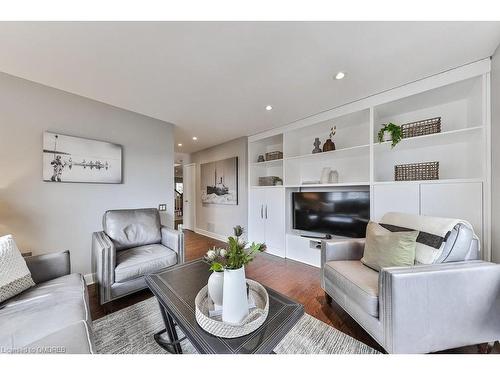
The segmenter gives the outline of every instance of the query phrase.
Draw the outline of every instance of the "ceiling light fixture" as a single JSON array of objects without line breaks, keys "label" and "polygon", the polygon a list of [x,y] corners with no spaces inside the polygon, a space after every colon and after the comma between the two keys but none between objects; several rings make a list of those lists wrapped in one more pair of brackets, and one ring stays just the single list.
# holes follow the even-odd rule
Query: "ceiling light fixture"
[{"label": "ceiling light fixture", "polygon": [[338,72],[335,77],[335,79],[340,80],[344,78],[345,77],[345,73],[343,72]]},{"label": "ceiling light fixture", "polygon": [[196,141],[199,139],[195,136],[191,138],[195,141]]},{"label": "ceiling light fixture", "polygon": [[264,108],[268,111],[270,111],[274,108],[270,105],[268,105]]}]

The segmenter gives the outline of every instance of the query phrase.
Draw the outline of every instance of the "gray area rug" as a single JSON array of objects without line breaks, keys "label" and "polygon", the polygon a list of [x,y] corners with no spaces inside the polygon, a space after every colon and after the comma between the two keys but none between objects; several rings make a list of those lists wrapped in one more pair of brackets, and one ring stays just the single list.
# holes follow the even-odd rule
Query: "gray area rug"
[{"label": "gray area rug", "polygon": [[[164,328],[158,304],[155,297],[153,297],[99,319],[93,322],[94,333],[97,352],[103,354],[168,354],[153,340],[153,334]],[[377,354],[376,350],[316,319],[305,313],[302,318],[275,349],[277,354]],[[196,354],[196,350],[188,340],[184,340],[181,345],[184,353]],[[179,330],[179,338],[184,336]]]}]

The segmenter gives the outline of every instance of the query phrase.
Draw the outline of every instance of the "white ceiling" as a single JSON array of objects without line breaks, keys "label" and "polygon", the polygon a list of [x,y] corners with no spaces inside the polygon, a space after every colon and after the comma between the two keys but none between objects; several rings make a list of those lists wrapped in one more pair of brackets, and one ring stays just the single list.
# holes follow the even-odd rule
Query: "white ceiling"
[{"label": "white ceiling", "polygon": [[[179,151],[192,152],[242,136],[273,128],[356,99],[492,55],[500,41],[500,22],[492,22],[199,22],[0,22],[0,71],[24,78],[176,124],[176,141],[185,145]],[[345,80],[337,81],[332,78],[339,70],[347,73]],[[268,112],[263,108],[269,103],[275,109]],[[200,139],[192,142],[192,135]]]}]

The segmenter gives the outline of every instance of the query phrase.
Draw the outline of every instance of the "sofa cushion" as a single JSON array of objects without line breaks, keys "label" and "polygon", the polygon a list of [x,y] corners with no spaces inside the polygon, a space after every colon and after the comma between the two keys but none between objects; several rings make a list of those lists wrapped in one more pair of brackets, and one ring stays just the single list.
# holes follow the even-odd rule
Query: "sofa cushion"
[{"label": "sofa cushion", "polygon": [[173,251],[162,245],[158,244],[154,244],[150,245],[147,245],[135,247],[116,253],[115,282],[122,282],[140,277],[145,275],[173,265],[177,263],[177,254]]},{"label": "sofa cushion", "polygon": [[93,341],[91,334],[91,330],[87,321],[80,321],[63,328],[27,345],[26,347],[16,350],[17,353],[36,354],[91,354],[95,353]]},{"label": "sofa cushion", "polygon": [[71,274],[41,283],[0,305],[0,347],[7,348],[21,348],[75,323],[83,321],[89,323],[91,319],[88,309],[85,283],[82,276],[78,274]]},{"label": "sofa cushion", "polygon": [[0,303],[14,296],[15,296],[34,285],[30,272],[24,260],[11,235],[9,235],[0,237]]},{"label": "sofa cushion", "polygon": [[364,252],[361,262],[374,270],[379,271],[383,268],[387,267],[408,266],[413,266],[415,262],[415,257],[416,239],[419,233],[418,231],[391,232],[374,222],[370,221],[366,230],[366,238]]},{"label": "sofa cushion", "polygon": [[331,261],[326,263],[324,267],[325,278],[327,279],[346,295],[355,302],[365,311],[372,316],[378,317],[378,295],[379,291],[378,284],[379,273],[368,267],[356,260],[357,261]]},{"label": "sofa cushion", "polygon": [[120,250],[150,244],[161,243],[161,227],[159,214],[157,210],[152,207],[147,209],[113,210],[105,212],[103,219],[103,230],[112,240],[115,246],[116,250]]}]

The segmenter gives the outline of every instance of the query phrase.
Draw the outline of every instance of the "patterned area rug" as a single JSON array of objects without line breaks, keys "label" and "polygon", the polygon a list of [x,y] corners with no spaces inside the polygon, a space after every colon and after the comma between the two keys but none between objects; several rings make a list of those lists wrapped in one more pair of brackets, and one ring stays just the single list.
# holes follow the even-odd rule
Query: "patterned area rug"
[{"label": "patterned area rug", "polygon": [[[103,354],[168,354],[153,340],[153,334],[164,328],[158,304],[155,297],[146,300],[101,318],[93,322],[94,334],[97,352]],[[302,318],[274,350],[279,354],[375,354],[379,352],[351,337],[304,313]],[[184,353],[195,354],[196,350],[188,340],[184,340],[181,345]],[[184,335],[179,331],[179,338]]]}]

